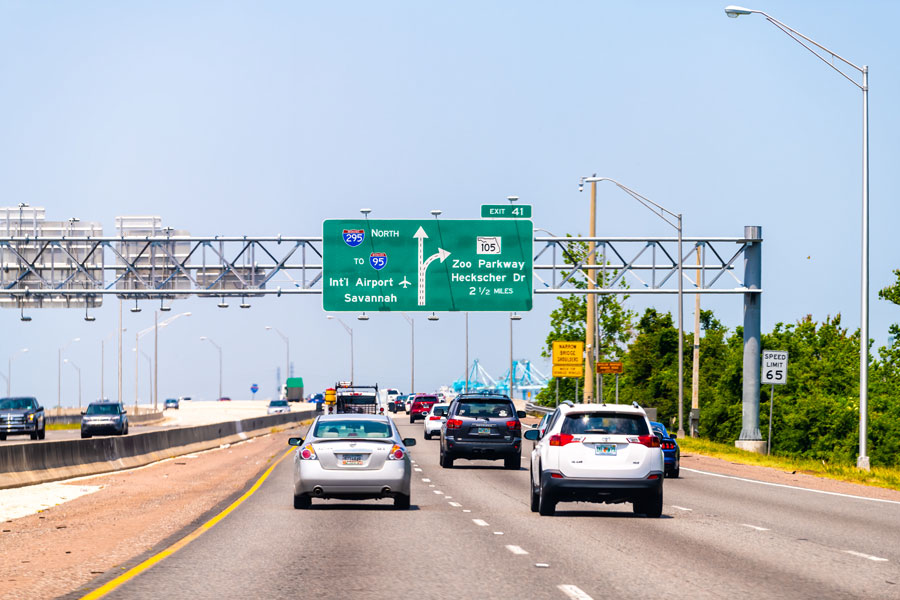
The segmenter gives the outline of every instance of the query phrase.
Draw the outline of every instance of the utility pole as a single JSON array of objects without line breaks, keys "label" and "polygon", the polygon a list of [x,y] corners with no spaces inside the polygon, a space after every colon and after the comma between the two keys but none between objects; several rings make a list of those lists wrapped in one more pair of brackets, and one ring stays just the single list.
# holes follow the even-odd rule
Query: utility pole
[{"label": "utility pole", "polygon": [[[694,326],[692,372],[692,392],[690,424],[690,435],[695,438],[699,436],[699,378],[700,330],[700,294],[696,292],[695,297]],[[699,289],[700,286],[701,270],[696,270],[696,284]],[[700,266],[700,247],[696,246],[697,260],[697,265]],[[697,419],[693,418],[697,414]]]},{"label": "utility pole", "polygon": [[[590,241],[587,246],[588,254],[587,264],[588,280],[588,292],[586,300],[587,304],[586,309],[587,317],[586,321],[585,368],[583,399],[584,404],[592,402],[594,397],[594,369],[595,341],[594,336],[596,324],[595,297],[590,291],[595,289],[596,271],[592,268],[596,263],[594,252],[594,242]],[[589,227],[589,237],[593,238],[596,234],[596,204],[597,180],[591,180],[591,189]]]}]

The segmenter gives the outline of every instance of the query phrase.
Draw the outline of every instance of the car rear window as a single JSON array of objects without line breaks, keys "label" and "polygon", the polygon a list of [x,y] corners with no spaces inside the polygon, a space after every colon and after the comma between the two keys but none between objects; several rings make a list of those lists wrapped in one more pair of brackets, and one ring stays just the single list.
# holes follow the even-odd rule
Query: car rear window
[{"label": "car rear window", "polygon": [[641,415],[626,413],[571,413],[566,416],[561,428],[561,434],[598,434],[621,435],[649,435],[649,430],[645,420]]},{"label": "car rear window", "polygon": [[438,398],[435,396],[419,396],[414,398],[415,403],[416,402],[423,402],[434,403],[438,401]]},{"label": "car rear window", "polygon": [[392,434],[389,424],[382,422],[359,420],[331,420],[317,423],[313,435],[317,438],[360,438],[379,439],[390,438]]},{"label": "car rear window", "polygon": [[270,406],[275,407],[283,407],[288,406],[288,401],[286,400],[274,400],[270,401]]},{"label": "car rear window", "polygon": [[486,400],[466,400],[459,403],[456,414],[458,416],[481,418],[486,417],[511,417],[516,415],[512,405],[508,401]]},{"label": "car rear window", "polygon": [[346,404],[355,404],[359,405],[374,404],[376,403],[375,396],[371,395],[355,395],[351,396],[343,396],[342,401]]}]

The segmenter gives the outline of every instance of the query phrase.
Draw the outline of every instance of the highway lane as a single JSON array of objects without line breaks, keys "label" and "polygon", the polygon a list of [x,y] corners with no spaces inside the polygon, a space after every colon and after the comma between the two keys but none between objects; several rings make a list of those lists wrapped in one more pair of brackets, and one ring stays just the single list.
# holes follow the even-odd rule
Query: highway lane
[{"label": "highway lane", "polygon": [[420,440],[411,453],[421,471],[413,473],[413,511],[392,511],[386,502],[353,503],[314,501],[313,511],[294,511],[291,506],[291,458],[284,461],[254,496],[201,538],[117,590],[112,597],[155,597],[165,593],[200,597],[314,595],[326,598],[364,597],[531,598],[623,598],[648,593],[707,598],[755,596],[765,598],[900,597],[900,505],[757,484],[685,471],[681,480],[666,480],[664,519],[634,517],[630,505],[559,504],[558,516],[543,518],[529,511],[527,459],[520,471],[507,471],[488,461],[459,461],[451,471],[438,466],[438,441],[424,441],[420,424],[409,425],[401,415],[397,421],[402,433]]}]

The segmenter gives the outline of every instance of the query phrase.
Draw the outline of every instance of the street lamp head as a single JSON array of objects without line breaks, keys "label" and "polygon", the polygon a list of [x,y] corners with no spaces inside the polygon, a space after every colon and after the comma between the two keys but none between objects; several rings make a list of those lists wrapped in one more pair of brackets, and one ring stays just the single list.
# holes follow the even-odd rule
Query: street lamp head
[{"label": "street lamp head", "polygon": [[202,341],[206,341],[208,338],[205,336],[201,336],[199,339]]},{"label": "street lamp head", "polygon": [[431,210],[430,213],[432,215],[435,217],[437,217],[442,214],[442,211],[438,209],[434,209],[436,210]]},{"label": "street lamp head", "polygon": [[737,18],[738,16],[751,14],[756,11],[742,7],[734,5],[729,5],[724,9],[727,16],[731,18]]},{"label": "street lamp head", "polygon": [[[328,320],[332,320],[336,318],[335,317],[331,315],[327,315],[326,317]],[[269,329],[269,327],[266,328]]]},{"label": "street lamp head", "polygon": [[360,211],[364,216],[368,216],[368,214],[372,212],[372,209],[370,208],[361,208]]},{"label": "street lamp head", "polygon": [[270,326],[265,326],[265,330],[267,330],[267,331],[272,329],[272,327]]},{"label": "street lamp head", "polygon": [[517,321],[522,319],[521,315],[519,315],[514,313],[510,315],[510,319],[514,321]]},{"label": "street lamp head", "polygon": [[518,196],[507,196],[507,200],[511,203],[516,202],[520,199],[519,198]]},{"label": "street lamp head", "polygon": [[77,337],[73,339],[72,342],[80,342],[80,337]]},{"label": "street lamp head", "polygon": [[369,316],[364,313],[362,313],[356,318],[361,321],[365,321],[369,320]]},{"label": "street lamp head", "polygon": [[431,314],[431,315],[426,318],[430,321],[438,321],[439,319],[439,317],[434,313]]}]

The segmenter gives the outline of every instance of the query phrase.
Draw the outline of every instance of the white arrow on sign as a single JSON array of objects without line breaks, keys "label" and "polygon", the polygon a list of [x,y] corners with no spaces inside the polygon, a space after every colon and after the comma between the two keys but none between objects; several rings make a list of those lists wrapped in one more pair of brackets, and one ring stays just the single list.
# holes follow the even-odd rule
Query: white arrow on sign
[{"label": "white arrow on sign", "polygon": [[417,238],[418,244],[418,306],[424,306],[426,301],[425,288],[425,277],[428,266],[435,260],[439,258],[442,263],[451,253],[439,247],[438,252],[432,255],[423,262],[424,253],[423,255],[424,239],[428,237],[423,228],[420,226],[413,237]]}]

